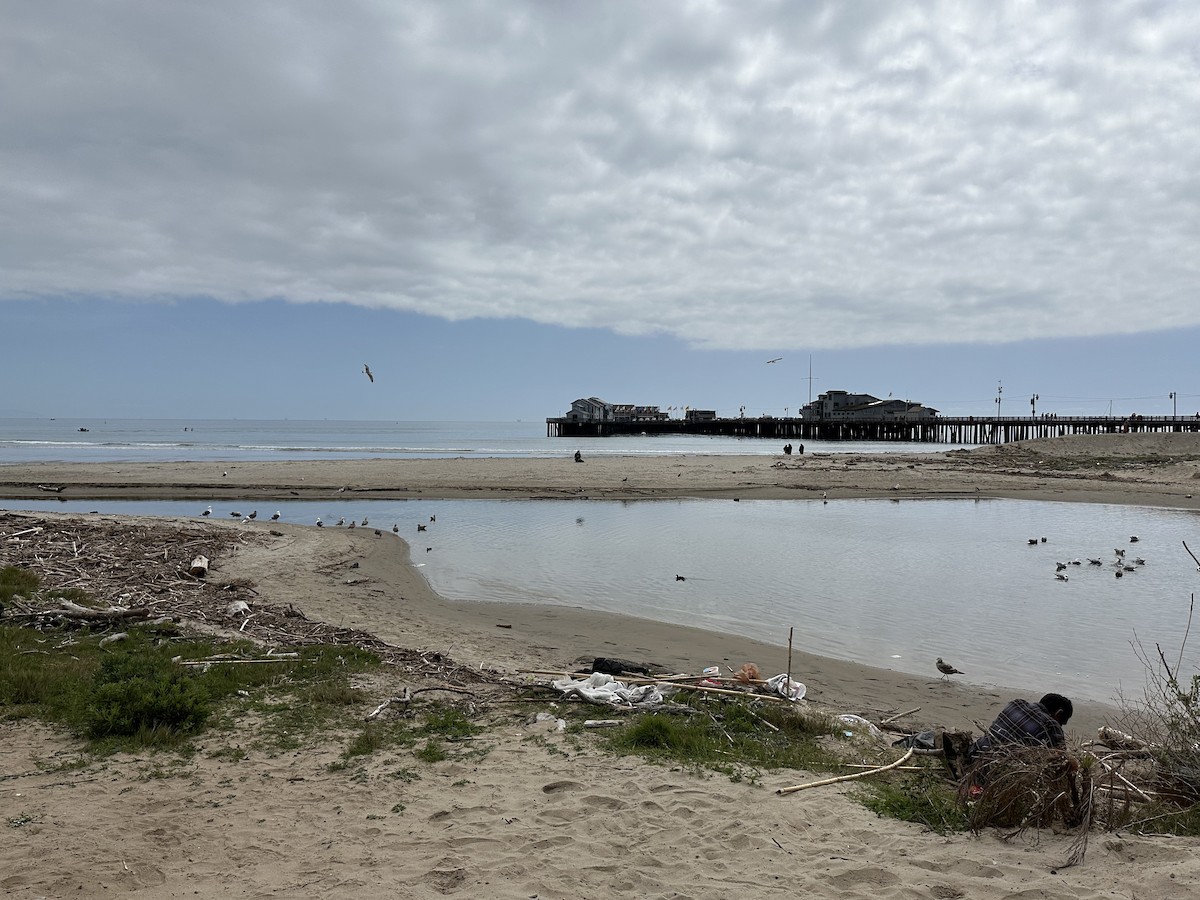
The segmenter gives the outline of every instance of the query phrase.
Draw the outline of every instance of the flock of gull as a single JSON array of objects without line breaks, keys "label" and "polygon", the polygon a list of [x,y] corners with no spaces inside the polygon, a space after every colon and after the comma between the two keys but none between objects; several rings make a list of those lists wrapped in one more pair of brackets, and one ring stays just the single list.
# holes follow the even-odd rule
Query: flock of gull
[{"label": "flock of gull", "polygon": [[[369,527],[369,519],[364,516],[359,523],[352,518],[348,523],[344,517],[340,517],[333,527],[345,526],[349,529],[360,527]],[[232,511],[228,514],[231,518],[239,519],[243,525],[257,519],[258,511],[254,510],[245,515],[240,511]],[[199,514],[203,517],[209,517],[214,513],[211,504]],[[417,533],[427,531],[429,523],[417,523]],[[313,524],[319,528],[326,526],[324,520],[318,516]],[[277,510],[270,517],[270,521],[279,521],[282,514]],[[398,524],[393,524],[391,531],[398,534],[400,529]],[[432,515],[428,518],[430,523],[436,522],[436,515]],[[375,529],[375,536],[382,536],[382,530]],[[427,547],[427,552],[432,549]]]},{"label": "flock of gull", "polygon": [[[1138,568],[1146,564],[1146,560],[1139,556],[1127,558],[1125,548],[1113,548],[1114,558],[1107,564],[1112,568],[1115,578],[1121,578],[1127,573],[1136,572]],[[1083,567],[1085,561],[1077,557],[1066,562],[1060,561],[1056,562],[1055,578],[1059,581],[1065,582],[1069,581],[1069,576],[1066,572],[1070,566]],[[1106,564],[1104,559],[1099,557],[1088,557],[1087,562],[1088,566],[1102,567]],[[1027,543],[1032,546],[1038,545],[1047,541],[1045,537],[1028,539]],[[1129,537],[1129,543],[1137,543],[1140,539],[1136,534]]]}]

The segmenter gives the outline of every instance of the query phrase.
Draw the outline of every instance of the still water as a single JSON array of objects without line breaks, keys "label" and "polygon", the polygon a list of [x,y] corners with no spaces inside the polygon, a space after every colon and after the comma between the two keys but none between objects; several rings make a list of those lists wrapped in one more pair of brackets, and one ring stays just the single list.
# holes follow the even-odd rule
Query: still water
[{"label": "still water", "polygon": [[[1200,520],[1194,512],[1136,507],[1004,500],[806,501],[657,500],[653,501],[331,501],[278,504],[283,521],[302,524],[368,518],[373,528],[398,526],[424,576],[441,595],[458,600],[527,602],[585,607],[743,635],[783,646],[793,625],[797,649],[934,678],[933,660],[941,655],[967,673],[967,682],[1006,685],[1109,701],[1119,692],[1139,697],[1145,673],[1130,643],[1139,638],[1153,654],[1156,641],[1174,662],[1188,621],[1189,600],[1200,576],[1181,542],[1200,546]],[[0,501],[5,508],[149,515],[196,515],[204,505],[174,501]],[[1116,548],[1146,563],[1116,578]],[[252,508],[247,500],[214,506],[214,517]],[[1184,661],[1193,672],[1200,659],[1193,647]],[[1056,579],[1056,562],[1067,563],[1066,582]],[[258,507],[260,520],[277,508]]]}]

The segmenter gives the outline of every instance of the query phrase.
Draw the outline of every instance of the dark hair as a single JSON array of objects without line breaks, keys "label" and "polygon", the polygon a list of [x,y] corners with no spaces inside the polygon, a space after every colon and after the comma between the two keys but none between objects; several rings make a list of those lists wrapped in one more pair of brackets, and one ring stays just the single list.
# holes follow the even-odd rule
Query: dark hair
[{"label": "dark hair", "polygon": [[[1056,693],[1048,693],[1042,697],[1039,703],[1049,714],[1059,720],[1061,724],[1066,724],[1073,714],[1073,705],[1070,699]],[[1056,715],[1060,710],[1063,714],[1061,718]]]}]

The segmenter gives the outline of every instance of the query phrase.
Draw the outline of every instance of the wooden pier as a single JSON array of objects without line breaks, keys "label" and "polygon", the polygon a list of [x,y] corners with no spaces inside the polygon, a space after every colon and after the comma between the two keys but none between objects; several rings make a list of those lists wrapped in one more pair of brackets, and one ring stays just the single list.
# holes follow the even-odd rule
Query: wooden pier
[{"label": "wooden pier", "polygon": [[565,418],[547,418],[547,436],[572,438],[679,434],[793,440],[909,442],[973,445],[1002,443],[1075,434],[1106,434],[1136,432],[1200,432],[1200,417],[1090,417],[946,417],[939,416],[911,422],[868,419],[807,420],[799,418],[759,417],[718,418],[702,421],[671,419],[595,422],[569,420]]}]

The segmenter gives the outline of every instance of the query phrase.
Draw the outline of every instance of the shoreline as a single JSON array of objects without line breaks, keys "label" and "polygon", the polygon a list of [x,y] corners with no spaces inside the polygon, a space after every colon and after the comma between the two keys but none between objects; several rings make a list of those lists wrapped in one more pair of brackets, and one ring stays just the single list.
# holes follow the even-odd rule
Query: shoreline
[{"label": "shoreline", "polygon": [[813,454],[801,456],[585,456],[582,464],[572,461],[573,446],[564,449],[563,458],[480,458],[315,460],[152,463],[0,463],[0,496],[16,499],[243,499],[251,501],[334,499],[347,493],[361,499],[678,499],[682,498],[757,499],[943,498],[984,497],[1106,503],[1200,509],[1200,433],[1072,436],[929,454]]}]

